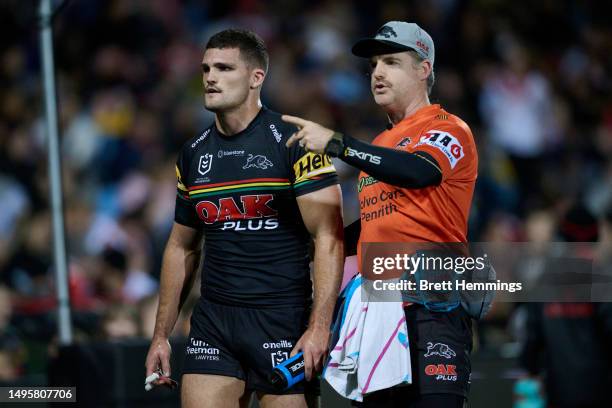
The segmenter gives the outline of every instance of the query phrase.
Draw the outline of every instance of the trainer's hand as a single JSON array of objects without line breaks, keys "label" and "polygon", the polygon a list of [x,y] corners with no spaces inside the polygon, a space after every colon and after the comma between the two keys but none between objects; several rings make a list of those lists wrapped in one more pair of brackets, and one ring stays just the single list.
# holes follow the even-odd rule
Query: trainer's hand
[{"label": "trainer's hand", "polygon": [[317,153],[324,153],[325,148],[335,132],[314,122],[305,120],[298,117],[287,115],[282,115],[282,120],[286,122],[297,126],[299,130],[290,137],[286,142],[286,146],[289,147],[297,141],[307,151]]},{"label": "trainer's hand", "polygon": [[300,351],[303,351],[304,359],[305,376],[306,380],[311,380],[313,373],[321,371],[328,352],[328,347],[330,332],[329,330],[321,327],[311,327],[306,330],[295,346],[291,353],[292,357]]},{"label": "trainer's hand", "polygon": [[147,355],[145,364],[146,370],[146,378],[159,371],[160,369],[164,376],[152,383],[154,386],[167,384],[171,374],[170,363],[171,347],[167,338],[155,337],[153,339]]}]

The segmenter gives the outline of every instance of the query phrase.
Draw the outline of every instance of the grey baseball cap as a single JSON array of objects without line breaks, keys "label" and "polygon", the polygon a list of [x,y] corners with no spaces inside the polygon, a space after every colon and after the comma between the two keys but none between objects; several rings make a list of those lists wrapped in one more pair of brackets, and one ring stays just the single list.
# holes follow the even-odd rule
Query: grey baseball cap
[{"label": "grey baseball cap", "polygon": [[372,56],[393,53],[410,50],[415,50],[423,59],[427,59],[434,65],[435,54],[434,43],[430,35],[416,24],[399,21],[390,21],[385,24],[379,29],[374,37],[360,40],[353,46],[352,53],[357,56],[368,58]]}]

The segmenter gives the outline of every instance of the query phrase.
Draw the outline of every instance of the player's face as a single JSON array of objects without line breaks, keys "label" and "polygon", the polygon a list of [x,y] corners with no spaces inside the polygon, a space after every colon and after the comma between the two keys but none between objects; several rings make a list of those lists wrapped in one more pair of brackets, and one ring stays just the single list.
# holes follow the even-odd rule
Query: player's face
[{"label": "player's face", "polygon": [[250,77],[251,71],[247,64],[241,56],[239,48],[212,48],[205,51],[202,61],[202,76],[204,91],[204,102],[206,109],[215,112],[220,112],[233,109],[245,103],[249,94],[250,88]]},{"label": "player's face", "polygon": [[375,101],[379,106],[393,108],[402,108],[408,105],[413,98],[423,89],[423,83],[421,79],[423,74],[413,58],[407,51],[398,53],[375,56],[370,59],[371,73],[371,88]]}]

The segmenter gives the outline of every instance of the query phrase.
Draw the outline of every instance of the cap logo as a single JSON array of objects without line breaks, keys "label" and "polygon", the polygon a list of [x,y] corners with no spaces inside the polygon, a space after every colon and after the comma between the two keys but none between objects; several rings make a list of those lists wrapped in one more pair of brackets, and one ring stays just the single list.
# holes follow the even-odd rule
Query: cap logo
[{"label": "cap logo", "polygon": [[429,51],[429,47],[422,42],[420,41],[416,41],[416,45],[420,48],[424,50],[424,51],[428,53]]},{"label": "cap logo", "polygon": [[376,36],[382,36],[386,38],[397,37],[397,35],[393,28],[388,26],[384,26],[380,28],[377,33]]}]

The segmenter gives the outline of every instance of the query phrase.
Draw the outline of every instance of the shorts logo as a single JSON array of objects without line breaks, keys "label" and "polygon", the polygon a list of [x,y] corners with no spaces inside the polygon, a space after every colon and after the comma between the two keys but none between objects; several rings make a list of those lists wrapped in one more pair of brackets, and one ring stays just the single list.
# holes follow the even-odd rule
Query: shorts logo
[{"label": "shorts logo", "polygon": [[249,155],[245,164],[242,168],[244,169],[253,168],[257,168],[265,170],[269,167],[273,167],[273,163],[264,155],[255,155],[249,154]]},{"label": "shorts logo", "polygon": [[427,353],[423,357],[428,357],[436,355],[450,359],[453,357],[456,357],[456,352],[451,348],[447,345],[442,343],[437,343],[427,342]]},{"label": "shorts logo", "polygon": [[209,153],[206,154],[201,156],[200,157],[198,167],[198,172],[202,175],[203,175],[207,174],[210,170],[212,165],[213,155]]},{"label": "shorts logo", "polygon": [[431,130],[426,133],[419,141],[416,146],[427,145],[434,147],[443,153],[449,161],[450,166],[454,169],[456,165],[464,156],[464,151],[462,145],[456,137],[447,132],[435,130]]},{"label": "shorts logo", "polygon": [[279,364],[288,359],[289,357],[289,352],[278,350],[278,351],[271,353],[271,358],[272,366],[274,367]]},{"label": "shorts logo", "polygon": [[219,355],[220,353],[219,349],[201,340],[191,337],[189,343],[186,348],[186,355],[193,355],[196,360],[202,360],[219,361],[220,359]]},{"label": "shorts logo", "polygon": [[457,374],[455,365],[434,364],[430,364],[425,367],[425,374],[429,376],[435,376],[435,380],[450,381],[457,381]]},{"label": "shorts logo", "polygon": [[290,348],[294,347],[293,346],[291,342],[283,339],[278,342],[267,342],[262,344],[262,348],[267,349],[289,348]]}]

